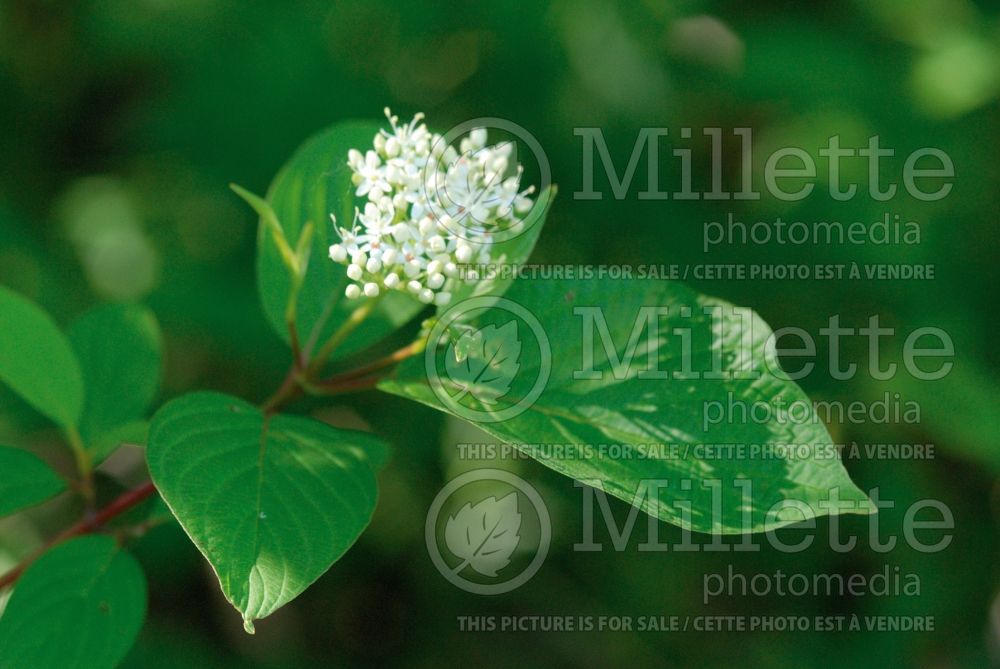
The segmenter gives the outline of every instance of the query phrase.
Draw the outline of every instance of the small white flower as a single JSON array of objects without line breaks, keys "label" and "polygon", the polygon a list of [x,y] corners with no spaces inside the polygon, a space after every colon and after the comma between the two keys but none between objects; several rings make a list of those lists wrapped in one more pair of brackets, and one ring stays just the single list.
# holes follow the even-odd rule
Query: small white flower
[{"label": "small white flower", "polygon": [[364,293],[366,297],[373,298],[378,296],[380,291],[379,286],[373,282],[369,282],[364,285]]},{"label": "small white flower", "polygon": [[349,164],[354,172],[352,179],[357,187],[356,196],[366,196],[374,187],[384,192],[390,190],[390,186],[385,177],[385,169],[382,165],[379,156],[375,151],[369,150],[361,160],[359,151],[354,162]]},{"label": "small white flower", "polygon": [[361,294],[361,290],[357,284],[349,284],[345,290],[345,296],[349,299],[357,299]]}]

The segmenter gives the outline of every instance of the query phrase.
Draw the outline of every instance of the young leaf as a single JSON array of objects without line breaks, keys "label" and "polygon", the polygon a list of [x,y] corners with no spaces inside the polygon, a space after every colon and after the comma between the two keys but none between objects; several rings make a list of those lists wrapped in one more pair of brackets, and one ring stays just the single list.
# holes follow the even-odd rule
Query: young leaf
[{"label": "young leaf", "polygon": [[49,316],[36,305],[22,296],[0,285],[0,378],[37,410],[61,426],[67,428],[75,427],[80,419],[84,401],[84,392],[79,365],[67,340]]},{"label": "young leaf", "polygon": [[147,596],[145,579],[139,564],[110,537],[91,535],[69,541],[53,548],[31,565],[20,578],[0,621],[0,659],[5,669],[36,669],[40,667],[59,667],[63,669],[110,669],[119,663],[132,645],[143,623]]},{"label": "young leaf", "polygon": [[38,504],[65,490],[67,484],[45,462],[32,453],[14,447],[0,446],[0,516],[4,516],[24,508]]},{"label": "young leaf", "polygon": [[68,335],[79,360],[87,390],[87,395],[80,430],[86,444],[96,458],[108,454],[105,436],[145,416],[159,389],[162,363],[161,336],[157,320],[150,310],[140,305],[122,304],[106,304],[88,311],[71,324]]},{"label": "young leaf", "polygon": [[[339,241],[329,215],[335,215],[339,226],[351,228],[356,203],[347,157],[350,149],[370,146],[380,125],[364,122],[346,122],[335,125],[307,141],[277,175],[269,190],[267,202],[282,232],[292,258],[307,267],[297,298],[296,321],[298,332],[306,346],[311,339],[322,344],[343,324],[360,303],[343,298],[348,281],[344,266],[332,262],[328,257],[329,245]],[[258,235],[258,286],[265,312],[275,331],[289,342],[286,320],[287,306],[294,287],[281,251],[270,239],[269,218],[265,218]],[[334,352],[333,359],[358,351],[390,333],[414,317],[424,306],[400,292],[392,292],[381,299],[373,312]],[[312,226],[310,243],[304,246],[301,237],[309,222]]]},{"label": "young leaf", "polygon": [[[605,283],[581,280],[517,280],[507,297],[536,317],[546,343],[523,341],[520,363],[509,394],[492,403],[459,390],[448,374],[449,347],[428,344],[434,378],[429,382],[425,358],[407,360],[380,388],[470,420],[495,437],[516,445],[546,465],[568,476],[601,485],[604,490],[663,520],[698,531],[716,533],[761,531],[832,512],[824,503],[831,488],[858,513],[873,512],[867,497],[851,482],[805,394],[794,383],[765,370],[765,342],[772,331],[752,312],[697,294],[674,282],[641,281]],[[771,420],[705,420],[705,408],[732,403],[759,403],[771,411]],[[498,305],[478,315],[473,324],[483,328],[511,323],[515,313]],[[791,421],[786,410],[794,402],[801,403],[808,420]],[[805,457],[771,448],[789,444],[806,445]],[[644,307],[667,307],[667,314],[654,314],[643,328]],[[607,444],[623,445],[623,455],[600,451]],[[776,514],[787,500],[798,500],[797,509]],[[728,449],[727,445],[746,446],[745,452]]]},{"label": "young leaf", "polygon": [[378,439],[366,433],[338,429],[310,419],[280,415],[265,417],[257,408],[241,400],[221,394],[201,392],[175,399],[158,411],[151,426],[147,454],[152,479],[172,512],[216,572],[225,596],[243,616],[247,631],[253,633],[253,620],[264,618],[301,593],[347,551],[370,521],[377,495],[375,476],[367,453],[384,450]]},{"label": "young leaf", "polygon": [[137,420],[120,425],[103,432],[88,442],[87,447],[91,454],[92,459],[96,462],[102,460],[113,452],[117,448],[124,444],[136,446],[145,446],[148,438],[149,420]]}]

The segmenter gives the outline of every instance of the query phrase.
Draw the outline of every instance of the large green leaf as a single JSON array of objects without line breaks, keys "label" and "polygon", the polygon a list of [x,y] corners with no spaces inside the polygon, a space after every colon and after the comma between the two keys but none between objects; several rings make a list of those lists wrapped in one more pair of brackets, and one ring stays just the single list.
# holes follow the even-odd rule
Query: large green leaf
[{"label": "large green leaf", "polygon": [[[763,530],[830,512],[819,505],[833,488],[841,499],[856,503],[858,513],[872,512],[866,496],[849,480],[824,426],[817,420],[807,397],[794,383],[764,370],[765,344],[771,329],[749,309],[736,314],[732,305],[696,294],[678,283],[649,281],[517,280],[503,303],[471,314],[473,328],[501,327],[516,319],[523,348],[510,392],[498,399],[490,388],[470,389],[464,379],[450,380],[447,368],[456,348],[449,345],[430,346],[430,374],[424,357],[409,360],[380,388],[470,420],[501,440],[512,443],[555,470],[575,478],[598,483],[611,494],[633,503],[642,481],[657,481],[660,488],[640,501],[641,509],[666,521],[703,532],[728,533]],[[732,402],[771,408],[772,420],[726,420],[705,425],[705,403]],[[667,307],[655,334],[638,319],[641,307]],[[805,443],[803,453],[752,452],[753,445],[770,447]],[[723,378],[679,379],[673,371],[711,371],[715,367]],[[610,357],[602,345],[601,320],[588,314],[600,307],[611,340]],[[788,420],[787,407],[797,400],[809,420]],[[786,500],[798,500],[800,509],[775,513]],[[718,308],[724,317],[716,325],[703,309]],[[690,354],[685,356],[685,341],[674,328],[689,330]],[[642,370],[659,370],[670,378],[643,378]],[[760,372],[759,378],[742,380],[736,372]],[[447,342],[452,334],[431,332],[433,339]],[[537,332],[525,324],[536,318]],[[625,350],[635,348],[630,362]],[[743,453],[727,445],[743,445]],[[629,450],[606,448],[625,445]],[[449,321],[446,313],[438,326]]]},{"label": "large green leaf", "polygon": [[346,552],[370,521],[378,493],[369,453],[381,460],[385,449],[379,439],[365,433],[338,429],[310,419],[280,415],[265,417],[257,408],[241,400],[216,393],[194,393],[168,403],[156,414],[150,429],[147,456],[153,481],[188,535],[213,566],[225,596],[243,615],[246,628],[252,632],[254,619],[262,619],[301,593]]},{"label": "large green leaf", "polygon": [[70,325],[68,334],[79,360],[87,390],[87,395],[80,427],[85,443],[99,457],[107,453],[106,435],[144,417],[149,409],[159,389],[162,362],[160,330],[156,318],[150,310],[139,305],[121,304],[106,304],[87,312]]},{"label": "large green leaf", "polygon": [[45,462],[32,453],[14,447],[0,446],[0,517],[41,502],[65,490],[66,484]]},{"label": "large green leaf", "polygon": [[80,419],[84,401],[84,392],[79,365],[67,340],[49,316],[36,305],[22,296],[0,285],[0,378],[37,410],[63,427],[74,427]]},{"label": "large green leaf", "polygon": [[93,535],[75,539],[55,547],[31,565],[18,582],[0,621],[0,664],[6,669],[57,667],[61,669],[110,669],[118,664],[132,645],[142,625],[146,608],[146,583],[140,565],[110,537]]},{"label": "large green leaf", "polygon": [[[267,197],[290,247],[296,249],[302,229],[311,222],[314,228],[304,281],[298,299],[297,328],[304,345],[313,336],[322,344],[361,303],[344,299],[344,290],[348,282],[345,267],[329,260],[328,247],[338,240],[329,216],[334,213],[340,226],[351,227],[357,203],[347,162],[349,149],[369,149],[380,125],[366,122],[346,122],[335,125],[307,141],[275,177]],[[287,341],[286,308],[293,285],[289,271],[266,226],[262,221],[258,237],[258,285],[265,312],[274,329]],[[333,355],[334,359],[359,350],[390,333],[414,317],[424,306],[401,292],[390,291],[379,303],[373,313],[339,347]]]}]

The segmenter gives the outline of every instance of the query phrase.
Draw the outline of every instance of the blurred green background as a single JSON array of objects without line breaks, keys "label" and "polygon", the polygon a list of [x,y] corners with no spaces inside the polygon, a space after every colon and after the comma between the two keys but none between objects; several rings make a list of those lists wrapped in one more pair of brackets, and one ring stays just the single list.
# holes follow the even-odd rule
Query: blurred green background
[{"label": "blurred green background", "polygon": [[[353,550],[312,589],[246,636],[198,553],[175,525],[159,527],[136,545],[152,584],[149,620],[126,667],[436,666],[455,661],[482,666],[707,666],[983,667],[999,661],[1000,517],[1000,356],[994,335],[1000,329],[997,197],[1000,192],[1000,6],[984,0],[769,2],[613,2],[609,0],[455,3],[362,0],[241,3],[221,0],[2,1],[0,14],[0,281],[37,300],[63,323],[101,300],[140,299],[151,305],[161,322],[167,342],[166,397],[204,387],[260,400],[278,384],[288,356],[261,313],[254,284],[255,217],[226,187],[235,181],[259,193],[302,140],[338,119],[380,116],[385,104],[405,118],[419,110],[439,132],[470,118],[495,115],[525,126],[544,147],[561,190],[534,259],[551,263],[847,262],[930,263],[937,267],[934,281],[706,281],[698,289],[757,309],[774,328],[792,324],[815,333],[836,313],[848,327],[862,327],[873,313],[903,334],[925,325],[944,327],[956,342],[956,367],[944,380],[922,384],[905,375],[881,382],[862,374],[845,383],[815,372],[802,383],[814,399],[877,400],[887,391],[921,403],[921,424],[830,425],[834,437],[845,443],[933,443],[932,461],[850,459],[845,464],[859,485],[897,503],[880,515],[881,526],[898,530],[905,507],[923,497],[943,500],[955,515],[955,537],[948,550],[928,555],[902,547],[882,556],[866,550],[867,518],[842,519],[862,547],[842,555],[818,544],[804,553],[689,553],[604,552],[575,554],[570,546],[581,539],[579,489],[540,465],[524,461],[514,467],[542,489],[554,518],[553,551],[529,586],[489,599],[458,591],[437,574],[423,546],[424,513],[443,482],[469,464],[456,462],[455,443],[482,438],[419,406],[372,394],[300,405],[339,422],[371,425],[395,444],[375,521]],[[833,133],[855,147],[877,133],[898,157],[885,165],[886,179],[899,180],[903,156],[922,146],[939,147],[953,157],[957,176],[949,197],[926,204],[902,195],[885,204],[863,197],[834,203],[821,188],[800,203],[640,201],[641,173],[625,201],[615,201],[602,175],[603,201],[574,200],[582,186],[580,126],[601,127],[620,171],[642,126],[670,127],[666,144],[694,148],[696,187],[709,179],[709,148],[700,127],[753,127],[756,151],[796,145],[815,153]],[[652,633],[496,634],[459,632],[457,615],[836,615],[934,615],[934,633]],[[920,223],[922,244],[911,246],[722,246],[702,251],[702,223],[730,213],[744,220],[880,220],[886,211]],[[889,564],[922,579],[919,597],[724,597],[702,604],[702,578],[732,565],[739,573],[875,573]],[[0,390],[0,437],[13,443],[52,441],[42,418]],[[4,567],[64,521],[43,513],[37,526],[19,520],[2,525]],[[864,365],[868,350],[854,340],[846,358]],[[664,159],[661,181],[677,185],[676,163]],[[127,479],[141,474],[127,458],[116,473]],[[738,154],[727,149],[725,174],[738,170]],[[695,140],[678,140],[676,128],[694,127]],[[680,533],[664,525],[660,533],[671,544]],[[899,354],[896,339],[883,355]],[[620,521],[627,505],[613,504]]]}]

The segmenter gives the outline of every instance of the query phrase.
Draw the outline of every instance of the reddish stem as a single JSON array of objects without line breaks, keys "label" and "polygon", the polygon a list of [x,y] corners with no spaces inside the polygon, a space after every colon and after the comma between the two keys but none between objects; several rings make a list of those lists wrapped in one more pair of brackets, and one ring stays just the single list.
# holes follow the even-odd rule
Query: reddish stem
[{"label": "reddish stem", "polygon": [[[424,342],[418,340],[382,358],[361,366],[313,383],[313,387],[319,388],[325,391],[334,391],[351,390],[361,388],[366,388],[373,384],[378,379],[364,379],[371,375],[394,365],[423,350]],[[360,381],[365,381],[360,385],[356,384]]]},{"label": "reddish stem", "polygon": [[75,524],[67,528],[51,539],[46,544],[23,560],[13,569],[0,577],[0,590],[12,585],[22,574],[29,565],[54,546],[68,539],[89,533],[99,528],[111,520],[137,505],[154,494],[156,490],[153,484],[150,480],[142,485],[124,493],[109,504],[92,515],[82,519]]}]

